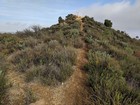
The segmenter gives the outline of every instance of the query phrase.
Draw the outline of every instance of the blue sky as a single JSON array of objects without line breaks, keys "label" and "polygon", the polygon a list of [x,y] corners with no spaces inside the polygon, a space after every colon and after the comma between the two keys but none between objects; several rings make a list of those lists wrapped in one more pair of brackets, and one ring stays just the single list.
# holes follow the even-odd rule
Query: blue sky
[{"label": "blue sky", "polygon": [[[97,10],[101,7],[105,7],[105,9],[109,7],[106,5],[113,5],[118,6],[117,9],[122,7],[119,6],[127,6],[131,8],[134,4],[135,6],[138,0],[0,0],[0,31],[3,32],[14,32],[18,30],[22,30],[32,25],[49,26],[56,23],[59,16],[65,17],[67,14],[74,13],[80,15],[88,15],[95,18],[100,21],[103,21],[103,18],[110,18],[112,14],[111,14],[107,17],[100,13],[101,12],[94,11],[94,9],[98,9]],[[106,12],[110,12],[111,10],[110,8],[109,11],[100,10],[103,11],[104,13]],[[92,15],[93,11],[94,12],[98,13]],[[123,10],[125,9],[124,7],[122,11],[126,12]],[[128,31],[128,30],[124,28],[124,30]],[[134,30],[137,31],[138,34],[138,30]],[[120,13],[122,12],[120,11],[119,11]],[[98,17],[95,16],[97,15]],[[118,22],[119,24],[119,19]],[[116,26],[118,25],[117,23]]]}]

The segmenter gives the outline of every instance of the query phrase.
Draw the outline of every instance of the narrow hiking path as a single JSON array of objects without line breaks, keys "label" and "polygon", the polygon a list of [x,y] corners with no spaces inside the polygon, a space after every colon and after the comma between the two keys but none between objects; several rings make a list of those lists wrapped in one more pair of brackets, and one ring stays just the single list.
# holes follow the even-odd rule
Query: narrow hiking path
[{"label": "narrow hiking path", "polygon": [[[75,105],[76,103],[82,105],[83,103],[83,98],[81,97],[84,97],[85,89],[85,83],[86,75],[84,71],[82,70],[81,70],[83,66],[87,61],[85,57],[85,51],[82,49],[77,49],[77,63],[75,67],[74,65],[74,70],[73,74],[66,82],[61,85],[57,87],[48,87],[36,84],[30,84],[30,86],[29,86],[34,92],[38,93],[38,96],[40,96],[40,100],[38,100],[37,102],[30,104],[33,105]],[[82,103],[79,103],[80,102]]]},{"label": "narrow hiking path", "polygon": [[83,31],[83,27],[84,23],[82,21],[82,17],[81,16],[77,16],[76,20],[80,22],[80,31]]},{"label": "narrow hiking path", "polygon": [[[8,70],[7,75],[7,77],[9,81],[12,85],[12,87],[8,89],[8,90],[7,94],[9,103],[6,105],[23,105],[23,100],[25,99],[27,90],[31,90],[34,95],[35,97],[36,95],[36,102],[29,104],[32,105],[84,105],[84,101],[86,97],[86,89],[83,87],[85,87],[86,77],[87,76],[85,72],[82,69],[85,63],[87,63],[86,54],[86,50],[85,52],[86,46],[86,45],[83,40],[83,48],[76,49],[77,53],[76,65],[73,67],[74,71],[70,78],[60,85],[56,87],[46,86],[42,85],[41,83],[37,82],[26,83],[24,80],[25,80],[25,76],[23,74],[19,73],[14,70]],[[82,17],[77,17],[77,19],[80,23],[80,29],[82,32],[83,28],[83,24],[81,18]],[[82,37],[81,38],[82,40]]]},{"label": "narrow hiking path", "polygon": [[[57,93],[59,94],[54,94],[55,98],[57,99],[56,102],[54,103],[58,103],[57,102],[57,100],[61,100],[59,101],[58,102],[63,102],[59,104],[54,104],[55,105],[73,105],[77,103],[75,102],[81,102],[83,101],[81,100],[79,100],[83,97],[81,92],[85,91],[84,90],[85,80],[86,76],[84,72],[81,69],[83,65],[87,62],[85,58],[85,54],[84,50],[78,49],[77,54],[78,54],[77,57],[77,63],[75,67],[73,68],[75,69],[73,74],[69,79],[69,80],[62,85],[56,89],[56,93]],[[79,103],[78,103],[76,104],[80,104]],[[82,103],[81,104],[82,105]]]}]

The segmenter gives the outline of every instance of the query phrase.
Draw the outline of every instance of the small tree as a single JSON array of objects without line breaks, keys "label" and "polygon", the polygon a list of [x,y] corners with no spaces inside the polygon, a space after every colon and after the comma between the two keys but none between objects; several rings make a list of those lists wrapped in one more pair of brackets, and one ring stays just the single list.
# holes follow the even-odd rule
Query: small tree
[{"label": "small tree", "polygon": [[68,14],[66,17],[66,20],[75,20],[76,19],[76,15],[72,14]]},{"label": "small tree", "polygon": [[76,15],[70,14],[69,13],[66,17],[66,21],[65,19],[66,23],[71,24],[76,20]]},{"label": "small tree", "polygon": [[34,32],[36,33],[40,31],[41,29],[41,27],[37,25],[35,25],[31,27]]},{"label": "small tree", "polygon": [[107,27],[112,27],[112,23],[111,20],[106,19],[104,22],[104,25]]},{"label": "small tree", "polygon": [[60,16],[58,19],[59,24],[64,22],[64,19]]},{"label": "small tree", "polygon": [[139,39],[139,36],[136,36],[136,39]]},{"label": "small tree", "polygon": [[91,18],[88,16],[86,16],[82,18],[82,21],[85,22],[94,22],[94,18],[92,16]]}]

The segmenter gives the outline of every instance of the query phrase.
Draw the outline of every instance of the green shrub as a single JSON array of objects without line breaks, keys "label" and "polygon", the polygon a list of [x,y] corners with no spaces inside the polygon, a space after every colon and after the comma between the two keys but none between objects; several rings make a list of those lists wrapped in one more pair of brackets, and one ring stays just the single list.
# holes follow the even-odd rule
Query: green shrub
[{"label": "green shrub", "polygon": [[63,31],[70,30],[72,28],[67,24],[65,24],[62,28]]},{"label": "green shrub", "polygon": [[91,50],[88,54],[88,59],[89,63],[85,65],[85,69],[88,73],[89,74],[88,81],[89,93],[90,93],[92,98],[89,99],[91,99],[91,103],[93,103],[96,105],[138,105],[139,101],[138,100],[139,97],[138,93],[134,92],[134,90],[127,87],[129,86],[127,85],[124,77],[123,76],[123,72],[119,69],[121,69],[118,62],[109,55],[103,52],[92,52]]},{"label": "green shrub", "polygon": [[22,39],[16,36],[12,35],[8,36],[9,35],[1,35],[0,38],[0,52],[1,52],[5,55],[11,54],[12,53],[18,50],[24,49],[24,45],[22,44],[24,44]]},{"label": "green shrub", "polygon": [[50,34],[54,34],[56,32],[60,30],[60,25],[58,24],[54,25],[53,24],[50,28],[49,32]]},{"label": "green shrub", "polygon": [[93,37],[90,35],[89,35],[85,37],[85,42],[89,44],[92,44],[93,42]]},{"label": "green shrub", "polygon": [[59,24],[64,22],[64,19],[61,17],[59,17],[58,20]]},{"label": "green shrub", "polygon": [[71,29],[79,29],[80,31],[80,22],[76,20],[74,21],[72,21],[74,22],[70,25]]},{"label": "green shrub", "polygon": [[111,20],[106,19],[104,22],[104,25],[107,27],[112,27],[112,23]]},{"label": "green shrub", "polygon": [[91,18],[87,16],[86,16],[82,18],[82,22],[83,22],[89,25],[94,25],[94,21],[95,22],[93,17]]},{"label": "green shrub", "polygon": [[79,35],[79,30],[77,29],[72,29],[64,31],[64,35],[69,38],[76,37]]},{"label": "green shrub", "polygon": [[116,46],[108,45],[108,48],[107,46],[106,51],[111,55],[113,55],[111,56],[117,59],[117,60],[121,60],[125,58],[127,55],[127,54],[124,50],[117,47]]},{"label": "green shrub", "polygon": [[69,13],[66,17],[66,21],[65,19],[66,23],[70,24],[73,23],[74,20],[76,20],[76,15],[70,14]]},{"label": "green shrub", "polygon": [[125,46],[125,49],[127,53],[128,54],[132,55],[133,53],[133,51],[131,47],[127,46],[126,48]]},{"label": "green shrub", "polygon": [[3,102],[3,100],[6,90],[6,83],[5,74],[0,68],[0,104],[4,103]]},{"label": "green shrub", "polygon": [[126,79],[126,80],[131,87],[135,89],[139,89],[138,90],[140,89],[138,88],[140,85],[140,63],[139,59],[134,57],[135,56],[129,56],[131,55],[128,56],[120,62],[120,63],[122,67],[123,72],[124,70],[124,76]]},{"label": "green shrub", "polygon": [[[104,30],[104,33],[103,33],[105,36],[104,38],[106,38],[106,37],[108,38],[111,39],[112,36],[113,34],[111,30],[107,29]],[[108,36],[108,37],[107,37]]]}]

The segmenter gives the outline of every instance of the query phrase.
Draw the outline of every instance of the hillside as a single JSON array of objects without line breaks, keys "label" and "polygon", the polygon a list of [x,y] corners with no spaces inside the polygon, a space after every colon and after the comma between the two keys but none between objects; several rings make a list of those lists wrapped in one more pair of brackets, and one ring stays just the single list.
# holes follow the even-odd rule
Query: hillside
[{"label": "hillside", "polygon": [[112,22],[107,19],[105,24],[95,21],[94,19],[87,16],[81,17],[72,14],[66,15],[66,19],[58,18],[58,24],[53,25],[48,28],[41,28],[37,26],[34,26],[30,29],[25,29],[24,31],[13,33],[15,34],[8,33],[0,34],[0,101],[0,105],[140,105],[140,40],[133,39],[128,36],[125,32],[117,30],[111,28]]}]

